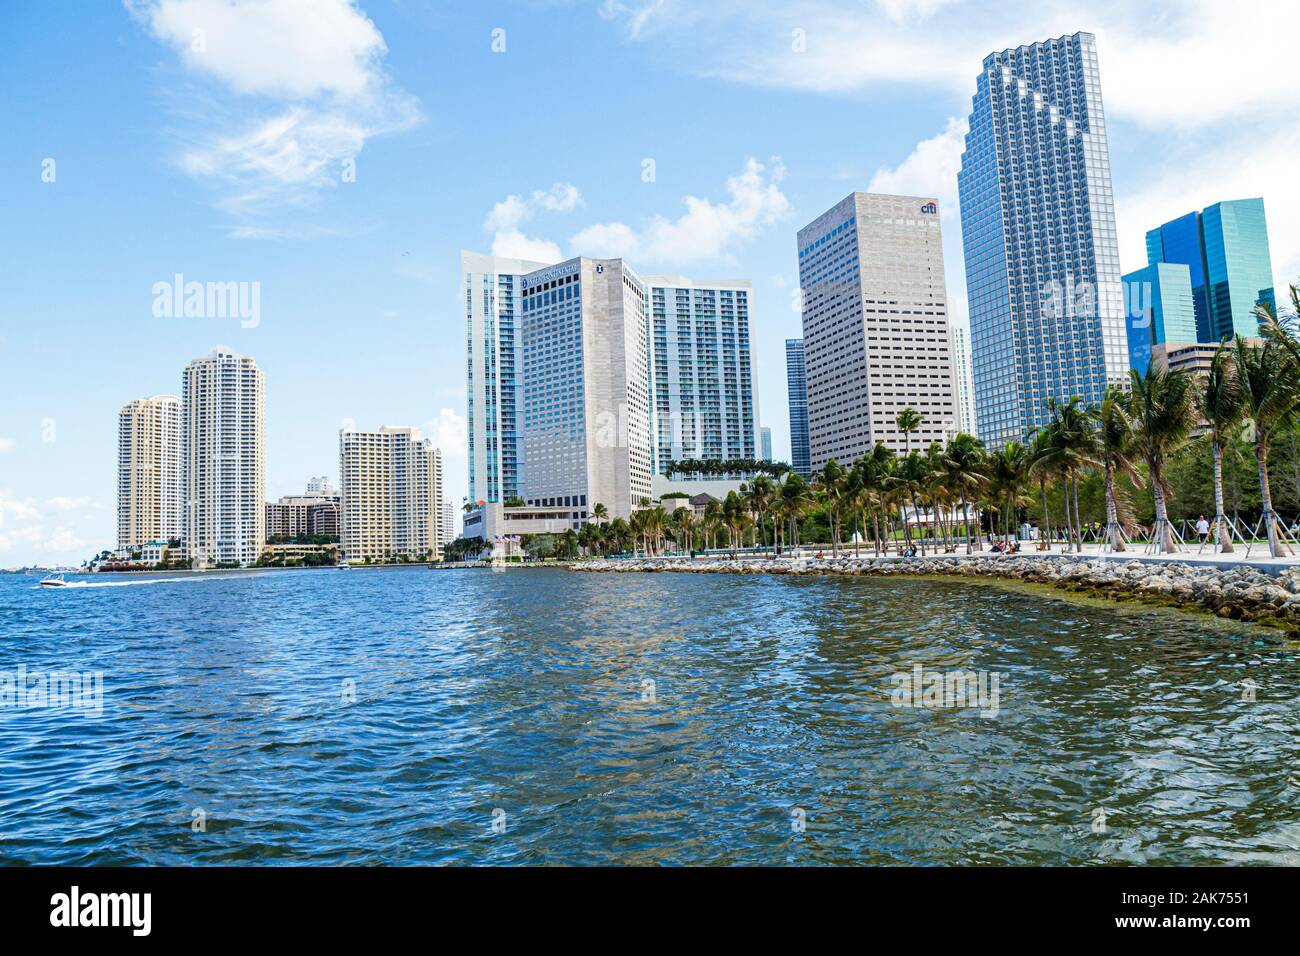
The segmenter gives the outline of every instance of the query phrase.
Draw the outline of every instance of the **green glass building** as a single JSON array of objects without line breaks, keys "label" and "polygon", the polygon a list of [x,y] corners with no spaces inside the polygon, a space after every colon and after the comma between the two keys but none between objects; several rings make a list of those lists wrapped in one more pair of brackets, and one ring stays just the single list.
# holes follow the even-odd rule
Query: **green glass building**
[{"label": "green glass building", "polygon": [[1147,233],[1148,263],[1181,263],[1189,267],[1199,342],[1215,342],[1238,335],[1257,336],[1258,322],[1253,310],[1258,303],[1276,304],[1263,198],[1221,202],[1173,220]]},{"label": "green glass building", "polygon": [[1130,366],[1142,374],[1150,364],[1153,346],[1169,343],[1193,343],[1205,340],[1199,338],[1190,269],[1186,264],[1160,262],[1125,275],[1123,279],[1126,308],[1126,327]]}]

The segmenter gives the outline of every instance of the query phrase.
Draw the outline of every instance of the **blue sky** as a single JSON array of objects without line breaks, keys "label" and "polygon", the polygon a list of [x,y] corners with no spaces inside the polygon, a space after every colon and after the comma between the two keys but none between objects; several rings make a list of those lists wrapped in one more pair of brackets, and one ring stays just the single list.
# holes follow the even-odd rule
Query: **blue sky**
[{"label": "blue sky", "polygon": [[[783,340],[798,333],[794,232],[855,188],[936,196],[942,208],[953,318],[966,320],[955,177],[974,78],[987,52],[1081,29],[1097,32],[1124,269],[1143,265],[1142,234],[1152,225],[1219,199],[1265,196],[1278,284],[1300,275],[1300,192],[1294,186],[1300,75],[1260,37],[1295,35],[1300,19],[1294,5],[1190,3],[998,3],[952,0],[809,2],[602,0],[458,4],[390,0],[158,0],[65,4],[15,1],[0,6],[0,95],[5,121],[0,186],[0,566],[78,561],[114,542],[116,410],[131,398],[179,390],[183,365],[220,343],[253,355],[266,372],[267,498],[298,491],[312,474],[336,476],[339,425],[419,424],[444,449],[449,496],[464,494],[464,345],[457,291],[459,249],[627,256],[639,271],[753,280],[761,420],[773,428],[777,456],[788,455]],[[153,287],[180,272],[187,280],[259,283],[260,319],[156,317]]]}]

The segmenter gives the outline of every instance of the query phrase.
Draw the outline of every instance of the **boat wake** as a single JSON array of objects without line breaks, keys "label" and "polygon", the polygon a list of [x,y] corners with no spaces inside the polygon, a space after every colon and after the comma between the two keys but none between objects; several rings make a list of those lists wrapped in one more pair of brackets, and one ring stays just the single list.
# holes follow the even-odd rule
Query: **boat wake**
[{"label": "boat wake", "polygon": [[154,585],[168,583],[191,583],[206,580],[228,580],[234,577],[251,577],[257,575],[219,575],[213,576],[195,575],[193,576],[123,581],[68,581],[57,588],[45,588],[45,590],[60,590],[76,588],[104,588]]}]

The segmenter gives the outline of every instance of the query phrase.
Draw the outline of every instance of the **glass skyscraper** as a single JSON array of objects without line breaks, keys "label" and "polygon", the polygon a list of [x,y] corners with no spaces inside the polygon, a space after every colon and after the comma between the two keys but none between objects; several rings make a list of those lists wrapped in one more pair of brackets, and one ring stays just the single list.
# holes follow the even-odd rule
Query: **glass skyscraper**
[{"label": "glass skyscraper", "polygon": [[971,323],[972,364],[979,436],[994,447],[1022,437],[1048,420],[1048,399],[1099,401],[1108,383],[1125,379],[1129,365],[1107,140],[1094,35],[1082,32],[988,55],[978,78],[958,181]]},{"label": "glass skyscraper", "polygon": [[795,472],[807,478],[811,473],[804,343],[802,339],[786,339],[786,356],[791,454],[791,467]]},{"label": "glass skyscraper", "polygon": [[1199,212],[1189,213],[1147,232],[1148,263],[1182,263],[1189,269],[1199,342],[1216,342],[1239,335],[1247,337],[1258,335],[1258,320],[1254,313],[1255,304],[1276,305],[1263,198],[1219,202]]},{"label": "glass skyscraper", "polygon": [[464,308],[467,355],[467,406],[469,501],[499,502],[522,496],[524,458],[522,416],[522,391],[523,345],[520,327],[521,276],[542,268],[547,264],[461,251],[461,300]]},{"label": "glass skyscraper", "polygon": [[1154,263],[1124,276],[1127,337],[1130,367],[1140,373],[1145,373],[1152,360],[1152,347],[1169,343],[1188,344],[1204,340],[1199,339],[1189,267],[1180,263]]},{"label": "glass skyscraper", "polygon": [[643,280],[650,294],[650,333],[656,466],[662,473],[670,461],[752,459],[757,457],[756,395],[750,337],[750,301],[753,285],[748,281],[695,281],[679,276],[646,276]]}]

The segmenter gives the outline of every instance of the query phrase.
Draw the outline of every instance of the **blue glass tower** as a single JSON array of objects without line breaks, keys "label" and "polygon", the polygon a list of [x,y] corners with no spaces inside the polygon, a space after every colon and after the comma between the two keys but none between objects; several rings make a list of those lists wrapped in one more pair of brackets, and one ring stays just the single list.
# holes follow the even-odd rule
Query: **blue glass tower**
[{"label": "blue glass tower", "polygon": [[803,339],[786,339],[786,355],[791,451],[791,468],[803,477],[811,475],[811,464],[808,417],[805,356]]},{"label": "blue glass tower", "polygon": [[1144,374],[1151,362],[1153,346],[1169,343],[1193,343],[1204,340],[1198,338],[1197,322],[1189,267],[1180,263],[1155,263],[1124,276],[1127,337],[1130,367]]},{"label": "blue glass tower", "polygon": [[1253,309],[1258,304],[1276,305],[1263,199],[1254,198],[1216,203],[1199,212],[1190,213],[1147,232],[1148,262],[1185,263],[1190,269],[1198,332],[1198,342],[1215,342],[1238,335],[1250,337],[1258,334],[1258,321]]},{"label": "blue glass tower", "polygon": [[1048,421],[1047,400],[1078,396],[1088,402],[1099,401],[1108,383],[1124,380],[1129,364],[1108,149],[1095,41],[1092,34],[1079,33],[988,55],[979,76],[958,180],[971,322],[971,350],[979,436],[994,447],[1016,439]]}]

